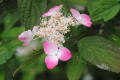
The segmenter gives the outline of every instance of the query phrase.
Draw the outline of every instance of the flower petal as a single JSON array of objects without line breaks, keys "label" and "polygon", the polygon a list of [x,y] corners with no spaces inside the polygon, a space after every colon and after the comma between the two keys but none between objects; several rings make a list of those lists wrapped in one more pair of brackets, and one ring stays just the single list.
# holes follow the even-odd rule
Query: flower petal
[{"label": "flower petal", "polygon": [[29,44],[33,39],[33,32],[32,34],[31,30],[27,30],[29,31],[25,31],[20,34],[18,38],[20,41],[24,42],[23,46],[25,46],[29,45]]},{"label": "flower petal", "polygon": [[74,17],[78,20],[82,19],[81,18],[80,13],[78,10],[71,8],[70,10],[73,16]]},{"label": "flower petal", "polygon": [[32,30],[27,30],[29,31],[25,31],[20,34],[18,38],[19,40],[23,42],[30,41],[33,39],[33,35],[31,31]]},{"label": "flower petal", "polygon": [[30,42],[23,42],[25,43],[21,46],[25,47],[29,46]]},{"label": "flower petal", "polygon": [[81,17],[85,19],[86,20],[90,21],[92,19],[86,14],[81,14]]},{"label": "flower petal", "polygon": [[55,6],[48,11],[48,12],[43,14],[42,17],[51,16],[60,11],[62,7],[62,5],[58,6]]},{"label": "flower petal", "polygon": [[93,22],[87,21],[89,22],[84,22],[83,25],[87,27],[91,27],[92,23]]},{"label": "flower petal", "polygon": [[44,41],[44,50],[47,55],[55,55],[57,53],[58,49],[57,45],[54,43],[50,41]]},{"label": "flower petal", "polygon": [[26,40],[27,40],[27,38],[26,31],[22,32],[19,36],[18,39],[23,42]]},{"label": "flower petal", "polygon": [[25,55],[32,52],[31,48],[27,47],[20,47],[16,48],[16,53],[17,51],[16,55],[19,56]]},{"label": "flower petal", "polygon": [[39,29],[39,26],[34,26],[32,32],[34,34],[36,34]]},{"label": "flower petal", "polygon": [[69,60],[72,56],[72,53],[68,50],[70,49],[65,48],[61,48],[59,49],[59,53],[60,57],[59,55],[60,60],[65,61]]},{"label": "flower petal", "polygon": [[76,20],[77,20],[82,24],[87,27],[91,27],[92,24],[91,19],[87,14],[80,14],[78,10],[74,9],[71,8],[70,10],[74,18],[75,16]]},{"label": "flower petal", "polygon": [[81,19],[82,17],[81,21],[82,19],[82,24],[88,27],[91,27],[92,24],[91,19],[87,14],[81,14]]},{"label": "flower petal", "polygon": [[58,65],[58,57],[56,56],[46,56],[45,61],[46,65],[48,69],[52,69],[56,66]]}]

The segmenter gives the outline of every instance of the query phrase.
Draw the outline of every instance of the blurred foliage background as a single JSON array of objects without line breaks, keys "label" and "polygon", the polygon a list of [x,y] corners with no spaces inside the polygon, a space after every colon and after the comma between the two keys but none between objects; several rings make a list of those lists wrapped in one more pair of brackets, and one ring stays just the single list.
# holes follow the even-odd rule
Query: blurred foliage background
[{"label": "blurred foliage background", "polygon": [[[0,0],[0,80],[120,80],[120,73],[119,75],[120,69],[120,22],[120,0]],[[44,61],[45,57],[45,55],[42,49],[40,51],[36,51],[31,54],[24,56],[16,56],[16,47],[20,46],[22,44],[18,39],[18,35],[25,30],[30,29],[35,25],[39,24],[41,15],[52,7],[56,5],[60,5],[61,4],[65,5],[64,6],[64,13],[69,13],[69,9],[72,8],[76,8],[74,9],[80,10],[81,13],[85,13],[89,14],[92,20],[93,24],[91,28],[87,28],[83,26],[73,27],[71,28],[71,32],[66,35],[66,41],[65,46],[69,48],[72,52],[73,56],[71,60],[67,62],[61,62],[57,67],[52,70],[48,70],[45,65]]]}]

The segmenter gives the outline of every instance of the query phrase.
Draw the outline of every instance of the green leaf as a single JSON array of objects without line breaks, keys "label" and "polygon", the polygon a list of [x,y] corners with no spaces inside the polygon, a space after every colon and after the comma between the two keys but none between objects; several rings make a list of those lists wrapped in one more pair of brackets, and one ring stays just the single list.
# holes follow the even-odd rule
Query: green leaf
[{"label": "green leaf", "polygon": [[79,80],[79,79],[83,73],[85,69],[85,62],[81,59],[80,54],[79,56],[77,52],[76,54],[78,55],[73,56],[71,60],[67,65],[67,75],[69,80]]},{"label": "green leaf", "polygon": [[14,39],[16,40],[13,40],[7,43],[5,46],[9,51],[15,51],[17,49],[15,48],[21,45],[21,43],[18,39]]},{"label": "green leaf", "polygon": [[40,52],[40,54],[36,53],[34,54],[39,54],[35,57],[39,56],[40,57],[36,58],[29,64],[23,68],[22,69],[23,71],[28,73],[29,71],[33,72],[37,74],[39,71],[39,73],[44,71],[46,69],[45,62],[45,55],[46,57],[45,53],[41,54]]},{"label": "green leaf", "polygon": [[6,63],[6,61],[12,57],[13,53],[14,52],[9,51],[8,49],[4,47],[0,47],[0,65],[1,65],[5,63]]},{"label": "green leaf", "polygon": [[96,65],[97,67],[102,69],[114,72],[120,72],[120,47],[119,47],[111,42],[111,41],[108,40],[103,38],[104,37],[96,36],[90,36],[92,37],[88,37],[81,39],[78,46],[79,46],[79,51],[83,59],[84,59],[92,64]]},{"label": "green leaf", "polygon": [[28,0],[30,1],[26,0],[18,0],[18,5],[22,15],[23,23],[26,28],[27,29],[32,28],[34,25],[39,24],[41,14],[44,12],[45,12],[47,1],[45,0]]},{"label": "green leaf", "polygon": [[48,5],[50,8],[54,6],[62,4],[62,1],[60,0],[48,0],[49,4]]},{"label": "green leaf", "polygon": [[[38,69],[36,67],[38,66],[39,63],[38,63],[39,61],[38,60],[40,58],[44,59],[44,55],[40,55],[40,54],[42,51],[34,51],[33,53],[29,54],[29,55],[25,56],[25,60],[23,61],[23,56],[19,58],[22,59],[21,61],[23,61],[22,64],[14,71],[13,76],[15,76],[18,71],[22,69],[25,73],[26,71],[30,71],[33,72],[34,70],[35,72],[38,71],[39,72]],[[42,65],[43,64],[43,60],[42,61],[40,61]],[[27,59],[26,57],[28,57]],[[41,60],[41,59],[40,60]],[[26,66],[26,67],[25,67]],[[35,68],[34,67],[35,67]],[[31,68],[32,68],[32,69]],[[33,69],[34,68],[34,69]],[[42,68],[43,69],[43,68]],[[42,70],[41,70],[42,71]]]},{"label": "green leaf", "polygon": [[5,30],[8,30],[15,25],[15,23],[20,19],[21,13],[20,15],[18,10],[15,10],[15,12],[11,14],[8,14],[4,19]]},{"label": "green leaf", "polygon": [[8,60],[12,57],[15,52],[17,46],[19,46],[21,44],[19,40],[16,39],[16,40],[9,41],[9,42],[1,46],[3,47],[0,47],[0,65],[6,63],[7,61]]},{"label": "green leaf", "polygon": [[67,3],[65,4],[72,5],[83,5],[83,6],[87,5],[87,0],[66,0]]},{"label": "green leaf", "polygon": [[117,0],[88,0],[88,9],[93,21],[97,21],[103,19],[105,21],[107,21],[115,17],[119,11],[120,7],[119,5],[119,1]]},{"label": "green leaf", "polygon": [[35,75],[34,72],[27,72],[26,74],[25,72],[22,78],[22,80],[34,80],[35,79]]},{"label": "green leaf", "polygon": [[120,46],[120,37],[114,34],[110,35],[110,40],[116,44],[116,45]]},{"label": "green leaf", "polygon": [[0,65],[6,63],[8,59],[9,60],[13,55],[14,54],[15,54],[16,47],[17,47],[22,43],[17,39],[7,42],[5,43],[7,44],[2,44],[0,48]]},{"label": "green leaf", "polygon": [[0,80],[5,80],[5,73],[1,71],[0,70],[1,75],[0,76]]},{"label": "green leaf", "polygon": [[[38,69],[37,70],[39,73],[44,71],[46,69],[45,60],[46,54],[45,53],[41,54],[41,55],[38,61],[39,61],[38,64]],[[39,69],[39,67],[40,67],[40,68]]]},{"label": "green leaf", "polygon": [[71,30],[70,35],[74,38],[80,35],[84,32],[87,31],[87,28],[80,25],[81,26],[71,27],[70,32]]},{"label": "green leaf", "polygon": [[[8,38],[9,39],[13,38],[17,38],[20,33],[24,31],[24,27],[17,27],[13,28],[9,30],[5,30],[1,35],[2,38],[4,39]],[[9,31],[9,35],[8,33]]]},{"label": "green leaf", "polygon": [[[24,31],[24,27],[17,27],[13,28],[9,30],[5,30],[1,35],[2,38],[4,39],[8,38],[9,39],[13,38],[17,38],[20,33]],[[8,33],[9,31],[9,35]]]}]

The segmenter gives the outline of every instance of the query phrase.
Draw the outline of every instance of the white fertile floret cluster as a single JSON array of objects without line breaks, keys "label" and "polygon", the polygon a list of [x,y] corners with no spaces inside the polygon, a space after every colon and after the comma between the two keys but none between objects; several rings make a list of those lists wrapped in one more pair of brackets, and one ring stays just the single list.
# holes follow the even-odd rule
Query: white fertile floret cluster
[{"label": "white fertile floret cluster", "polygon": [[70,31],[70,30],[69,26],[74,25],[75,21],[73,17],[71,16],[68,17],[64,16],[63,15],[61,12],[58,12],[56,15],[52,16],[47,20],[47,19],[42,20],[40,24],[40,26],[43,26],[41,27],[40,27],[36,35],[40,37],[41,38],[46,38],[51,41],[56,43],[58,46],[62,46],[63,43],[65,43],[64,35]]}]

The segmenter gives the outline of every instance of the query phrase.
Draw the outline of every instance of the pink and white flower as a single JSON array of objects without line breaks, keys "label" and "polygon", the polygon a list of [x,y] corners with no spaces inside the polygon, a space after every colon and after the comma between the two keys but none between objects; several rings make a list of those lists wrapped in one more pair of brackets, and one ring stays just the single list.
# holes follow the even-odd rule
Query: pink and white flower
[{"label": "pink and white flower", "polygon": [[32,31],[30,30],[25,31],[20,34],[18,38],[20,41],[24,42],[23,46],[28,46],[32,41],[34,36],[37,32],[39,29],[39,27],[38,26],[34,26]]},{"label": "pink and white flower", "polygon": [[68,61],[72,56],[71,52],[66,48],[64,47],[58,48],[56,44],[50,41],[44,41],[44,50],[47,55],[45,59],[45,63],[46,63],[48,69],[52,69],[59,64],[58,63],[59,60],[64,61]]},{"label": "pink and white flower", "polygon": [[59,5],[61,6],[55,6],[52,8],[47,12],[42,15],[42,17],[50,16],[54,15],[59,12],[62,8],[63,5]]},{"label": "pink and white flower", "polygon": [[80,23],[87,27],[91,27],[92,24],[91,19],[87,14],[80,14],[78,10],[74,9],[71,8],[70,10],[74,18],[78,21],[80,22],[78,23]]},{"label": "pink and white flower", "polygon": [[31,42],[33,38],[33,34],[31,30],[27,30],[29,31],[25,31],[20,34],[18,38],[20,41],[24,42],[23,46],[28,46],[30,42]]}]

